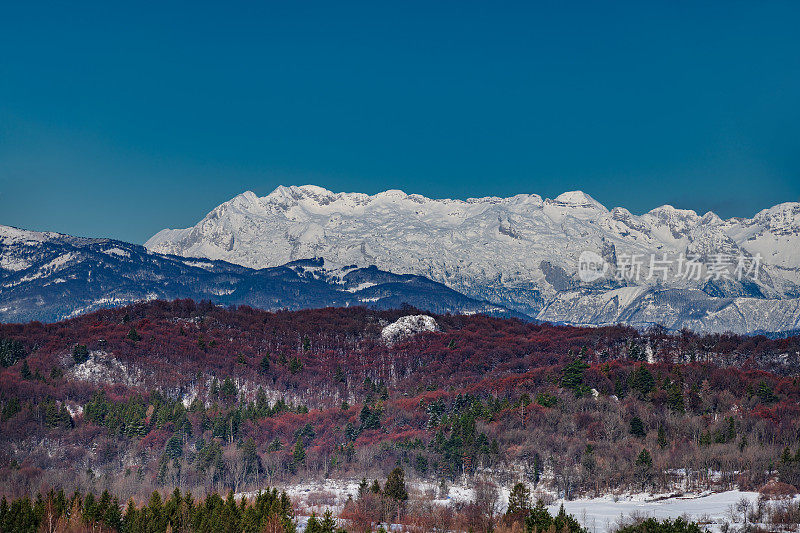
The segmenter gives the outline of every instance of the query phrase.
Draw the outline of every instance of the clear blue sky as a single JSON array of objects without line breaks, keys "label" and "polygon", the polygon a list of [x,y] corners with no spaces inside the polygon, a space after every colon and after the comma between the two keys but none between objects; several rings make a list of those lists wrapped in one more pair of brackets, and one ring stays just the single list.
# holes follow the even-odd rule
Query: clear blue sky
[{"label": "clear blue sky", "polygon": [[189,2],[183,3],[3,2],[0,6],[0,224],[141,242],[161,228],[190,226],[216,205],[249,188],[262,196],[279,184],[315,183],[333,190],[374,192],[393,187],[434,197],[463,197],[533,192],[552,197],[565,190],[582,189],[610,207],[620,205],[640,213],[665,203],[726,216],[751,216],[760,208],[800,197],[800,2],[467,2]]}]

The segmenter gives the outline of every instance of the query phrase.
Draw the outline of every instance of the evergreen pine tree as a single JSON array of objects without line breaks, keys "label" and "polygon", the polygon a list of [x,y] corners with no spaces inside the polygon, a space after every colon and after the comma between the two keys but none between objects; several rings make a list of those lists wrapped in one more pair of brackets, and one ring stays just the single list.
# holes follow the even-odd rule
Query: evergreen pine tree
[{"label": "evergreen pine tree", "polygon": [[646,432],[642,420],[638,416],[634,416],[630,422],[630,434],[637,437],[642,438],[646,436]]},{"label": "evergreen pine tree", "polygon": [[630,380],[631,384],[631,388],[639,392],[643,397],[652,391],[655,385],[655,379],[645,364],[641,364],[632,372]]},{"label": "evergreen pine tree", "polygon": [[25,350],[23,344],[19,341],[11,339],[4,339],[0,338],[0,366],[5,367],[10,367],[25,356]]},{"label": "evergreen pine tree", "polygon": [[370,491],[374,494],[379,494],[381,493],[381,489],[380,484],[376,478],[371,485],[370,487]]},{"label": "evergreen pine tree", "polygon": [[336,533],[336,522],[330,509],[327,509],[323,515],[323,518],[320,522],[321,529],[321,533]]},{"label": "evergreen pine tree", "polygon": [[20,372],[21,377],[26,380],[30,379],[32,377],[32,373],[28,364],[27,359],[24,359],[21,367]]},{"label": "evergreen pine tree", "polygon": [[644,447],[638,456],[635,462],[635,467],[637,479],[640,481],[642,490],[645,490],[649,485],[652,479],[653,460],[649,451]]},{"label": "evergreen pine tree", "polygon": [[292,454],[292,462],[296,465],[304,464],[305,462],[306,455],[304,447],[303,448],[302,438],[298,437],[294,448]]},{"label": "evergreen pine tree", "polygon": [[291,374],[295,374],[302,370],[303,364],[298,357],[294,356],[289,363],[289,367],[288,368]]},{"label": "evergreen pine tree", "polygon": [[344,373],[342,369],[338,364],[335,369],[334,376],[334,381],[338,383],[346,383],[346,378]]},{"label": "evergreen pine tree", "polygon": [[665,449],[668,445],[668,441],[666,436],[666,432],[663,424],[659,426],[658,431],[657,442],[660,448]]},{"label": "evergreen pine tree", "polygon": [[527,513],[530,509],[530,492],[525,485],[526,484],[520,482],[515,484],[510,492],[506,514],[511,515],[519,513]]},{"label": "evergreen pine tree", "polygon": [[137,342],[141,340],[141,338],[134,326],[131,326],[131,327],[127,335],[128,339],[134,342]]},{"label": "evergreen pine tree", "polygon": [[77,344],[73,347],[72,354],[75,364],[81,364],[87,361],[89,357],[89,352],[87,346],[81,344]]},{"label": "evergreen pine tree", "polygon": [[402,468],[398,467],[391,471],[387,479],[387,481],[384,487],[384,493],[387,497],[400,502],[407,500],[408,496],[404,480],[404,472]]},{"label": "evergreen pine tree", "polygon": [[588,387],[583,382],[585,370],[589,368],[588,364],[578,357],[576,357],[572,362],[565,366],[562,372],[561,383],[562,387],[572,390],[576,397],[580,397],[588,392]]},{"label": "evergreen pine tree", "polygon": [[636,465],[643,468],[648,469],[652,468],[653,464],[652,456],[648,450],[645,447],[640,453],[636,460]]},{"label": "evergreen pine tree", "polygon": [[538,501],[525,520],[526,531],[544,532],[549,531],[553,523],[553,519],[541,499]]},{"label": "evergreen pine tree", "polygon": [[312,514],[309,518],[305,530],[304,528],[304,533],[322,533],[321,525],[317,518],[315,513],[313,511]]}]

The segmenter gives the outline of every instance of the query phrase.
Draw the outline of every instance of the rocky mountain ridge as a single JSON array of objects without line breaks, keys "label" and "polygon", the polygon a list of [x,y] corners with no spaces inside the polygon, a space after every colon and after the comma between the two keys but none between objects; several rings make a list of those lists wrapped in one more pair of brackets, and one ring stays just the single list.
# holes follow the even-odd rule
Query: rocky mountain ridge
[{"label": "rocky mountain ridge", "polygon": [[479,313],[519,316],[500,306],[473,299],[421,276],[392,274],[373,267],[362,268],[332,264],[321,259],[298,260],[277,267],[253,269],[220,261],[192,259],[153,253],[141,246],[108,239],[79,238],[55,233],[41,233],[0,226],[0,322],[54,321],[102,308],[155,299],[169,300],[178,299],[210,300],[223,305],[248,305],[269,310],[361,306],[383,309],[410,306],[441,313]]},{"label": "rocky mountain ridge", "polygon": [[[360,193],[335,193],[314,185],[279,187],[263,198],[248,191],[218,206],[192,228],[160,231],[144,245],[154,252],[227,261],[252,268],[269,267],[308,257],[321,257],[337,263],[370,266],[395,273],[425,276],[476,299],[490,301],[539,319],[566,323],[596,325],[622,322],[641,327],[657,323],[674,330],[687,327],[700,331],[773,332],[796,330],[800,325],[800,203],[784,203],[762,211],[751,218],[722,219],[712,212],[701,214],[665,205],[638,216],[619,206],[610,210],[584,192],[572,191],[547,200],[536,194],[456,200],[437,200],[393,190],[371,195]],[[580,271],[582,254],[593,254],[602,264],[602,276],[586,281]]]}]

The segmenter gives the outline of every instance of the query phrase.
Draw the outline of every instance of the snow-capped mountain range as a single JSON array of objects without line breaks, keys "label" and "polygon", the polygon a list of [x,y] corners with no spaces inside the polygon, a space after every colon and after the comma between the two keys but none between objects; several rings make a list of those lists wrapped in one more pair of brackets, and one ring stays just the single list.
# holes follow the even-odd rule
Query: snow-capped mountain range
[{"label": "snow-capped mountain range", "polygon": [[40,233],[0,225],[0,322],[55,321],[100,308],[123,305],[143,300],[188,298],[224,304],[244,304],[269,310],[358,305],[384,309],[407,305],[437,313],[482,313],[513,317],[517,314],[499,306],[467,297],[443,285],[420,276],[395,274],[378,270],[375,266],[364,268],[331,264],[320,258],[296,261],[267,269],[253,269],[225,262],[164,255],[150,252],[142,246],[108,239],[88,239],[53,233]]},{"label": "snow-capped mountain range", "polygon": [[[248,191],[219,206],[192,228],[162,230],[144,244],[152,252],[223,261],[251,268],[273,267],[297,260],[318,257],[337,264],[371,266],[394,273],[422,275],[475,299],[490,301],[543,320],[579,324],[604,324],[622,322],[640,326],[657,323],[672,329],[686,327],[700,331],[732,331],[742,333],[785,331],[800,329],[800,203],[784,203],[762,211],[751,218],[722,219],[710,212],[703,215],[665,205],[638,216],[621,207],[609,210],[587,194],[575,190],[548,200],[534,194],[461,200],[437,200],[393,190],[371,195],[356,193],[334,193],[315,185],[279,187],[263,198]],[[584,277],[579,266],[586,257],[600,265],[598,276]]]}]

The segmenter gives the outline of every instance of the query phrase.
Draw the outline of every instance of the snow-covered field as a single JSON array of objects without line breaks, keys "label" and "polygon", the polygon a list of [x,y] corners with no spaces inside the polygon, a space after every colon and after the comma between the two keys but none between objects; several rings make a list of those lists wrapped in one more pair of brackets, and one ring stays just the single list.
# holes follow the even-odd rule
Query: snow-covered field
[{"label": "snow-covered field", "polygon": [[730,509],[743,498],[747,498],[754,505],[758,498],[758,493],[732,490],[718,493],[709,493],[659,499],[645,495],[633,495],[617,499],[611,496],[587,499],[578,499],[571,501],[558,501],[549,507],[551,512],[557,512],[559,507],[563,503],[566,511],[574,516],[593,533],[603,533],[613,530],[613,526],[618,523],[621,517],[628,517],[635,513],[641,515],[661,519],[685,516],[691,520],[706,524],[713,531],[718,531],[723,522],[731,522]]},{"label": "snow-covered field", "polygon": [[[621,496],[608,495],[596,498],[585,498],[568,501],[556,500],[548,508],[555,515],[562,503],[568,513],[573,515],[592,533],[606,533],[613,530],[622,518],[628,518],[634,514],[645,517],[654,517],[659,519],[684,517],[702,523],[712,531],[719,531],[723,523],[732,521],[731,510],[745,497],[755,507],[759,493],[731,490],[714,493],[666,495],[632,494]],[[357,497],[359,480],[329,480],[276,487],[286,491],[304,515],[314,512],[319,515],[329,508],[336,514],[341,511],[349,496]],[[450,485],[446,496],[441,495],[437,486],[431,483],[409,483],[411,495],[433,497],[435,502],[444,505],[470,501],[475,495],[471,486],[456,484]],[[503,513],[508,501],[509,490],[501,487],[498,491],[498,512]],[[298,516],[298,521],[303,528],[308,516]]]}]

